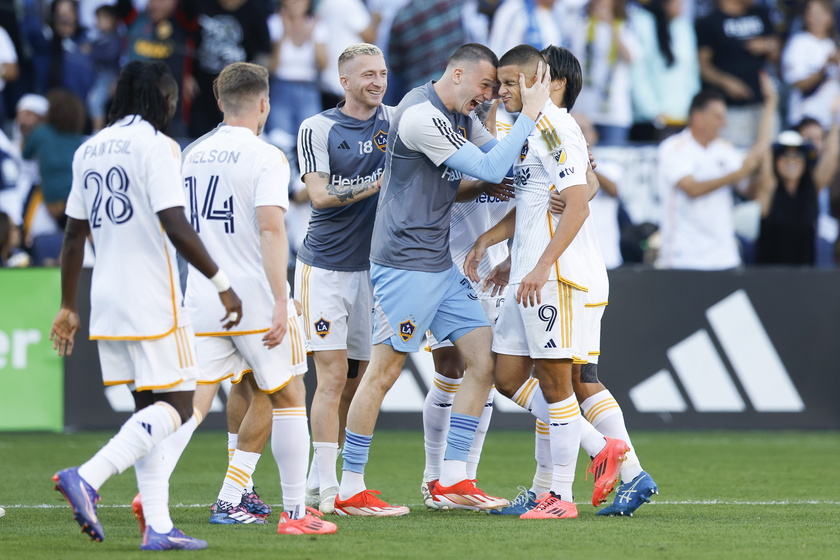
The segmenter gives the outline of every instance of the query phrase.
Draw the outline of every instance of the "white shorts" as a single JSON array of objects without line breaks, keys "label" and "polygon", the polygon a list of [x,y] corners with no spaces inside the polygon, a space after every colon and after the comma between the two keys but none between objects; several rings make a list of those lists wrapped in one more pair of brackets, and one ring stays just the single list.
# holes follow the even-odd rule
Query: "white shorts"
[{"label": "white shorts", "polygon": [[585,304],[584,313],[584,336],[583,345],[584,355],[581,356],[582,363],[590,363],[597,364],[599,359],[600,351],[601,321],[606,307],[606,303],[602,304]]},{"label": "white shorts", "polygon": [[252,372],[259,388],[265,393],[272,393],[284,388],[294,376],[304,374],[307,370],[305,345],[302,335],[302,327],[293,302],[289,301],[289,311],[287,332],[281,344],[271,350],[264,346],[262,340],[264,333],[229,336],[197,336],[196,350],[201,374],[198,384],[216,384],[229,377],[234,384],[240,382],[243,375]]},{"label": "white shorts", "polygon": [[[493,298],[479,299],[483,309],[487,317],[490,322],[491,326],[495,325],[502,307],[506,298],[502,295]],[[432,351],[441,348],[455,346],[450,340],[438,341],[430,331],[427,331],[427,345],[426,349]]]},{"label": "white shorts", "polygon": [[541,303],[535,307],[525,307],[516,302],[515,295],[518,289],[519,284],[511,284],[508,288],[508,297],[502,308],[495,326],[492,349],[495,353],[516,356],[529,356],[535,359],[571,359],[579,362],[586,355],[584,351],[584,338],[586,327],[584,311],[586,293],[562,282],[550,280],[543,287],[541,293]]},{"label": "white shorts", "polygon": [[302,303],[304,331],[308,351],[346,350],[348,359],[370,361],[373,325],[373,292],[369,271],[332,271],[307,265],[297,260],[295,275],[295,299]]},{"label": "white shorts", "polygon": [[195,390],[199,372],[196,366],[195,345],[195,336],[191,325],[186,325],[161,338],[142,340],[98,340],[98,349],[104,386],[127,384],[131,391],[150,391],[158,393]]}]

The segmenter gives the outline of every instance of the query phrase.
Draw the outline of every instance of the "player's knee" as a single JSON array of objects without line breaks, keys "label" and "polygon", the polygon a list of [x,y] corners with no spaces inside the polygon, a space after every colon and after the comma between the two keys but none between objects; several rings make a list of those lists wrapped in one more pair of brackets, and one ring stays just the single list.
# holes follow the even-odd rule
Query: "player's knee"
[{"label": "player's knee", "polygon": [[495,387],[498,393],[508,398],[512,399],[515,394],[521,385],[517,380],[501,377],[497,377],[495,381]]}]

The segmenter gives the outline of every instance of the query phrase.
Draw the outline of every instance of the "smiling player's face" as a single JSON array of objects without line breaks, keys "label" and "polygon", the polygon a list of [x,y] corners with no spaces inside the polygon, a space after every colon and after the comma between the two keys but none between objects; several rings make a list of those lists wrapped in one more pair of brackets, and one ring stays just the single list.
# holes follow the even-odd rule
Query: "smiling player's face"
[{"label": "smiling player's face", "polygon": [[468,116],[477,106],[485,101],[490,101],[493,96],[493,90],[496,84],[496,68],[489,62],[483,60],[477,63],[464,63],[463,68],[458,70],[458,86],[460,103],[456,109],[459,113]]}]

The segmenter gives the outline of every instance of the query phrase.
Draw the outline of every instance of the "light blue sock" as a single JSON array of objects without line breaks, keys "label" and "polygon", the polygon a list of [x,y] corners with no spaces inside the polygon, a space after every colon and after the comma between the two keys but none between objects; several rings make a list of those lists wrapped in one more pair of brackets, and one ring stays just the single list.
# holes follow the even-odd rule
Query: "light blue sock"
[{"label": "light blue sock", "polygon": [[372,435],[369,436],[357,434],[345,428],[346,436],[343,452],[343,470],[364,474],[364,470],[365,466],[368,461],[369,450],[371,443]]},{"label": "light blue sock", "polygon": [[451,414],[449,432],[447,438],[447,444],[444,459],[467,462],[469,456],[469,452],[473,442],[476,430],[481,418],[453,412]]}]

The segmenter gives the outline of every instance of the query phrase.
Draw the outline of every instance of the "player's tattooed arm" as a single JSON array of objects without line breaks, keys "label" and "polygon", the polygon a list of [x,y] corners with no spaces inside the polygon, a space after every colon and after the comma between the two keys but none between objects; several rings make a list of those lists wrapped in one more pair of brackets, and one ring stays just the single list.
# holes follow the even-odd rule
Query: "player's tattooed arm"
[{"label": "player's tattooed arm", "polygon": [[318,209],[348,205],[362,200],[379,192],[381,184],[381,174],[374,180],[358,184],[346,185],[335,184],[330,181],[330,174],[323,172],[313,172],[305,174],[303,178],[314,207]]}]

